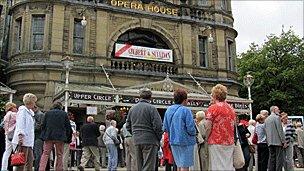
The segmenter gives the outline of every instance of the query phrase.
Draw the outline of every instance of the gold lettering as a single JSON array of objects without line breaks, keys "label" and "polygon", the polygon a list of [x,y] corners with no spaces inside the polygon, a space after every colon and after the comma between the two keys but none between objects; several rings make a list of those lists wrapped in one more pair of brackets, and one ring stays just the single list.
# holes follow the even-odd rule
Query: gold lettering
[{"label": "gold lettering", "polygon": [[137,9],[137,3],[133,2],[131,2],[131,9]]},{"label": "gold lettering", "polygon": [[166,12],[168,15],[172,15],[172,9],[171,8],[167,8],[166,11]]},{"label": "gold lettering", "polygon": [[155,13],[159,13],[160,10],[158,6],[154,6],[154,11]]},{"label": "gold lettering", "polygon": [[172,9],[172,15],[177,16],[178,16],[178,9]]},{"label": "gold lettering", "polygon": [[147,5],[146,7],[146,11],[153,12],[153,6],[151,5]]},{"label": "gold lettering", "polygon": [[166,8],[164,7],[160,7],[160,11],[162,14],[166,14]]},{"label": "gold lettering", "polygon": [[143,5],[140,3],[138,5],[138,9],[144,11]]},{"label": "gold lettering", "polygon": [[116,6],[117,5],[117,1],[115,0],[111,0],[111,4],[112,6]]},{"label": "gold lettering", "polygon": [[130,8],[130,2],[125,1],[124,4],[125,9],[126,8]]},{"label": "gold lettering", "polygon": [[117,6],[119,7],[123,6],[124,2],[122,1],[118,1]]}]

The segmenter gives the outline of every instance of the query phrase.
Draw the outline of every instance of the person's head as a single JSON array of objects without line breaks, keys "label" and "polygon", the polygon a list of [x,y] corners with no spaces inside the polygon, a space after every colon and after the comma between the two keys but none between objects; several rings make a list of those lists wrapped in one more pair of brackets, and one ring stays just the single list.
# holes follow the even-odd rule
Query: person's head
[{"label": "person's head", "polygon": [[260,124],[264,123],[264,122],[266,118],[266,116],[261,114],[258,114],[256,117],[256,121],[260,123]]},{"label": "person's head", "polygon": [[256,122],[255,120],[249,120],[248,124],[254,126],[255,126]]},{"label": "person's head", "polygon": [[110,122],[111,126],[116,127],[117,123],[115,120],[111,120]]},{"label": "person's head", "polygon": [[29,109],[34,109],[35,103],[36,105],[37,98],[34,94],[30,93],[26,93],[23,97],[23,102],[25,106]]},{"label": "person's head", "polygon": [[227,88],[227,87],[221,84],[218,84],[212,88],[211,93],[212,91],[211,95],[213,99],[218,101],[221,102],[226,100],[226,97],[228,93]]},{"label": "person's head", "polygon": [[301,122],[297,122],[295,126],[297,127],[295,128],[301,128],[302,127],[302,123]]},{"label": "person's head", "polygon": [[8,112],[9,111],[13,112],[17,112],[17,107],[15,103],[9,102],[7,103],[6,103],[5,107],[5,111]]},{"label": "person's head", "polygon": [[199,122],[204,119],[205,119],[205,112],[204,111],[200,111],[195,114],[195,119]]},{"label": "person's head", "polygon": [[106,127],[104,125],[100,125],[99,128],[100,133],[101,132],[105,130]]},{"label": "person's head", "polygon": [[279,107],[277,106],[271,106],[270,109],[271,114],[272,113],[279,114],[280,112]]},{"label": "person's head", "polygon": [[146,88],[142,88],[141,90],[140,88],[140,98],[148,100],[150,100],[152,96],[152,93],[150,89]]},{"label": "person's head", "polygon": [[94,120],[93,116],[88,116],[87,118],[87,122],[90,123],[94,122]]},{"label": "person's head", "polygon": [[174,103],[177,104],[186,104],[187,100],[187,92],[183,89],[178,89],[174,91]]},{"label": "person's head", "polygon": [[280,115],[281,119],[281,121],[283,124],[287,124],[288,120],[288,114],[284,112],[283,111]]},{"label": "person's head", "polygon": [[267,110],[261,110],[260,113],[262,115],[265,117],[268,117],[269,113]]},{"label": "person's head", "polygon": [[52,108],[52,109],[56,109],[61,110],[63,109],[63,106],[61,102],[54,102]]}]

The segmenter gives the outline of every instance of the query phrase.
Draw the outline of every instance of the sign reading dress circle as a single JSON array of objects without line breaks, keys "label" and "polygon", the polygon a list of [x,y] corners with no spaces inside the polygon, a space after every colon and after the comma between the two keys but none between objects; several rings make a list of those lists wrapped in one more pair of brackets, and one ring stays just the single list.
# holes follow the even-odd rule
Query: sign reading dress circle
[{"label": "sign reading dress circle", "polygon": [[126,44],[120,44],[116,43],[115,48],[115,56],[116,58],[123,57],[136,59],[147,60],[159,61],[166,62],[173,62],[173,59],[172,50],[166,49],[149,48],[147,47],[137,46]]},{"label": "sign reading dress circle", "polygon": [[178,10],[177,8],[173,8],[162,6],[155,4],[152,3],[148,4],[144,4],[138,1],[119,0],[118,0],[110,0],[110,3],[112,6],[124,8],[133,9],[141,11],[145,11],[155,13],[170,15],[174,16],[178,16]]}]

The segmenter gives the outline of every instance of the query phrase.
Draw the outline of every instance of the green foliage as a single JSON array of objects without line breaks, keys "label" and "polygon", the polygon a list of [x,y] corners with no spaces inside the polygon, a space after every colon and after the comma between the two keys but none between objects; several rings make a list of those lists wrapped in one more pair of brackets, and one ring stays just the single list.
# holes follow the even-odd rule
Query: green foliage
[{"label": "green foliage", "polygon": [[[257,114],[260,110],[264,109],[269,110],[269,106],[275,105],[279,106],[281,110],[286,112],[291,115],[302,115],[304,112],[304,57],[304,40],[300,39],[293,31],[290,30],[286,32],[283,31],[280,36],[273,35],[267,36],[268,39],[261,47],[255,44],[251,44],[250,49],[246,52],[241,54],[241,59],[239,60],[238,69],[240,75],[239,80],[241,83],[248,70],[255,80],[251,88],[253,103],[253,114]],[[244,85],[241,89],[239,93],[241,97],[247,98],[247,89]]]}]

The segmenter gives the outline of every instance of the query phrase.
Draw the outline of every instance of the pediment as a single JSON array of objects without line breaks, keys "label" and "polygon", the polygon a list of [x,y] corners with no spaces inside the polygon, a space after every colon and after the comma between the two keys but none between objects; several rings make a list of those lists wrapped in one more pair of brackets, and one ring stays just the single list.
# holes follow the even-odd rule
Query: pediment
[{"label": "pediment", "polygon": [[188,92],[188,96],[190,97],[195,94],[195,98],[199,96],[203,98],[208,98],[210,97],[209,94],[208,94],[203,91],[189,87],[180,83],[176,82],[172,80],[167,76],[164,80],[138,85],[133,86],[125,88],[126,89],[121,89],[120,92],[129,93],[139,93],[139,90],[142,88],[149,88],[152,92],[153,95],[169,95],[173,94],[174,90],[178,89],[180,88],[185,90]]}]

